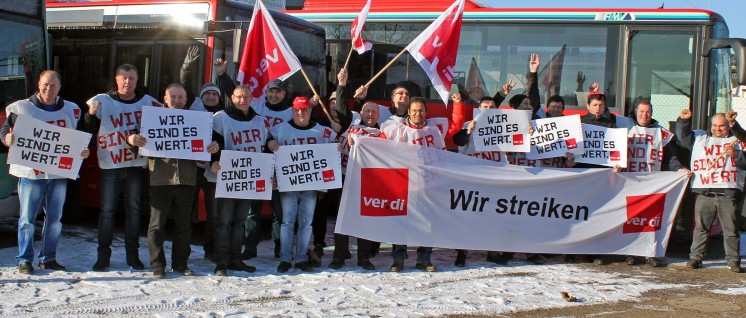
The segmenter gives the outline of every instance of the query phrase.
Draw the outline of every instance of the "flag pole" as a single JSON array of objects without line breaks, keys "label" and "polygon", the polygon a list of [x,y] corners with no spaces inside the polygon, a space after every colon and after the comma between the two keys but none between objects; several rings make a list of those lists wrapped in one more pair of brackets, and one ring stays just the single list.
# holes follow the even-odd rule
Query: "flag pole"
[{"label": "flag pole", "polygon": [[402,55],[407,51],[406,47],[397,55],[386,65],[368,82],[363,86],[368,87],[369,87],[381,74],[391,66],[392,66],[395,61]]},{"label": "flag pole", "polygon": [[311,89],[315,96],[319,96],[319,103],[322,107],[322,109],[330,122],[331,123],[335,122],[332,118],[329,112],[326,108],[323,102],[321,101],[320,96],[317,92],[315,88],[312,84],[308,76],[302,67],[301,66],[300,70],[307,83]]},{"label": "flag pole", "polygon": [[[726,154],[724,150],[716,159],[709,164],[707,170],[708,170],[712,169],[721,158]],[[738,142],[738,139],[734,139],[730,144],[731,148],[732,147]]]},{"label": "flag pole", "polygon": [[353,47],[351,46],[350,50],[347,57],[346,61],[343,68],[346,69],[348,68],[348,64],[350,60],[353,50]]}]

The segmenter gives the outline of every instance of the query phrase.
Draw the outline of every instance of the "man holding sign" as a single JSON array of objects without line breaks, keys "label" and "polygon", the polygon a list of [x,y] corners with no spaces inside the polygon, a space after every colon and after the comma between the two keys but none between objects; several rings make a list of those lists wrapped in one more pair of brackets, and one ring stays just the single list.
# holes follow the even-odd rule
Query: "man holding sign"
[{"label": "man holding sign", "polygon": [[[151,157],[147,160],[150,179],[149,193],[150,197],[151,215],[148,230],[148,247],[150,258],[150,264],[155,278],[165,278],[166,259],[164,250],[165,230],[167,220],[169,216],[173,218],[175,225],[172,248],[172,270],[186,276],[193,276],[193,271],[186,265],[190,254],[191,230],[191,212],[196,183],[197,171],[196,161],[187,159],[163,158]],[[169,109],[183,109],[186,103],[186,91],[181,84],[171,84],[166,88],[164,102]],[[131,134],[127,139],[129,150],[135,153],[149,141],[141,134]],[[213,154],[219,150],[218,144],[214,141],[202,150]]]},{"label": "man holding sign", "polygon": [[697,193],[695,208],[695,226],[689,259],[687,266],[693,269],[702,268],[702,262],[713,219],[717,215],[722,226],[723,232],[723,237],[728,268],[734,272],[741,272],[739,251],[740,245],[740,239],[737,227],[736,204],[741,196],[744,185],[744,169],[746,169],[746,156],[742,149],[742,145],[731,133],[725,114],[717,113],[711,119],[711,128],[710,133],[702,130],[692,130],[691,123],[692,112],[688,109],[683,109],[677,121],[676,128],[679,145],[692,151],[691,166],[694,177],[692,181],[692,192]]},{"label": "man holding sign", "polygon": [[[295,267],[305,272],[309,272],[314,269],[308,261],[307,251],[312,232],[311,224],[317,199],[317,190],[306,190],[298,191],[281,192],[280,197],[282,209],[281,240],[281,251],[280,255],[281,261],[277,269],[280,273],[286,272],[290,269],[293,258],[295,259]],[[300,96],[293,101],[293,108],[292,121],[286,122],[272,128],[270,132],[271,137],[267,145],[272,152],[277,152],[281,146],[290,145],[319,144],[334,142],[336,134],[331,128],[322,126],[310,119],[311,111],[310,101],[306,97]],[[292,250],[296,221],[298,225],[296,250],[294,258]]]},{"label": "man holding sign", "polygon": [[[15,259],[19,262],[19,272],[23,274],[33,274],[34,270],[32,263],[34,256],[33,242],[35,229],[34,225],[40,205],[44,202],[45,217],[43,230],[42,249],[40,253],[39,269],[66,270],[56,259],[56,249],[61,233],[62,225],[60,221],[63,211],[63,207],[66,195],[67,182],[66,178],[49,174],[16,164],[10,164],[9,174],[19,177],[18,192],[21,205],[18,226],[18,242],[19,252]],[[12,130],[19,115],[23,115],[59,126],[74,129],[78,124],[80,117],[80,107],[57,96],[61,87],[61,76],[55,71],[48,70],[41,73],[38,84],[38,92],[25,100],[21,100],[9,105],[6,109],[7,119],[0,130],[0,138],[8,148],[16,147],[15,140]],[[90,152],[85,148],[80,154],[81,159],[87,158]]]},{"label": "man holding sign", "polygon": [[[215,134],[215,139],[222,150],[227,150],[251,152],[263,152],[267,139],[270,123],[266,118],[259,115],[250,106],[252,99],[249,87],[245,85],[239,85],[234,90],[232,96],[232,105],[227,105],[225,110],[216,113],[213,117],[213,130]],[[216,199],[217,205],[213,238],[213,259],[216,263],[215,272],[216,276],[227,276],[227,269],[251,272],[255,272],[255,267],[247,265],[241,261],[241,249],[244,238],[245,224],[250,215],[257,215],[261,212],[254,209],[254,200],[221,197]],[[213,155],[210,173],[206,174],[209,180],[217,180],[217,176],[220,172],[219,156]],[[241,160],[240,164],[246,166],[246,170],[253,174],[259,170],[253,169],[250,160]],[[221,179],[225,180],[228,176],[220,174]],[[263,191],[271,191],[271,185],[263,185],[270,188]]]}]

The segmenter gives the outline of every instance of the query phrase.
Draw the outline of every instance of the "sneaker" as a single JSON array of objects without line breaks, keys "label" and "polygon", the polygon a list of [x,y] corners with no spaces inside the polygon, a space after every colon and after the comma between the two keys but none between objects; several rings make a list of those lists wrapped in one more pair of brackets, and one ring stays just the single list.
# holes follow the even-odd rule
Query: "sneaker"
[{"label": "sneaker", "polygon": [[691,259],[687,262],[686,266],[689,268],[694,269],[698,269],[702,267],[702,263],[701,260],[695,259]]},{"label": "sneaker", "polygon": [[626,256],[625,259],[626,264],[629,265],[636,265],[636,260],[635,256]]},{"label": "sneaker", "polygon": [[34,269],[31,263],[29,262],[24,262],[20,264],[19,265],[18,270],[20,274],[25,274],[29,275],[34,273]]},{"label": "sneaker", "polygon": [[214,270],[215,276],[226,276],[228,275],[227,271],[227,267],[224,265],[216,265],[215,269]]},{"label": "sneaker", "polygon": [[311,250],[307,251],[308,261],[312,267],[320,267],[321,265],[321,260],[317,253],[315,251]]},{"label": "sneaker", "polygon": [[299,269],[304,272],[312,272],[313,270],[313,266],[308,262],[299,262],[295,264],[295,267]]},{"label": "sneaker", "polygon": [[375,270],[375,265],[370,262],[370,261],[366,259],[367,260],[359,260],[357,265],[360,267],[361,267],[366,270]]},{"label": "sneaker", "polygon": [[322,244],[314,244],[314,248],[313,250],[314,252],[317,256],[319,258],[323,257],[324,253],[324,245]]},{"label": "sneaker", "polygon": [[128,267],[129,265],[131,269],[136,270],[144,270],[145,268],[144,264],[138,259],[140,258],[135,258],[127,263]]},{"label": "sneaker", "polygon": [[728,261],[728,266],[729,270],[736,273],[740,273],[741,272],[741,268],[740,261],[738,260],[733,259]]},{"label": "sneaker", "polygon": [[402,260],[395,260],[391,266],[390,268],[390,272],[400,272],[404,267],[404,261]]},{"label": "sneaker", "polygon": [[427,272],[436,272],[436,266],[434,265],[430,262],[417,262],[415,267],[418,269],[421,269],[426,271]]},{"label": "sneaker", "polygon": [[165,278],[166,276],[165,269],[160,267],[158,267],[153,270],[153,274],[154,278],[161,279]]},{"label": "sneaker", "polygon": [[227,266],[227,269],[234,270],[242,271],[252,273],[256,271],[256,268],[252,266],[246,264],[241,261],[239,261],[234,263]]},{"label": "sneaker", "polygon": [[333,259],[331,263],[330,263],[328,267],[335,270],[342,268],[345,264],[345,260]]},{"label": "sneaker", "polygon": [[546,260],[542,255],[538,254],[531,254],[531,255],[527,257],[527,262],[537,265],[541,265],[545,264]]},{"label": "sneaker", "polygon": [[46,263],[39,262],[38,267],[41,270],[48,270],[65,271],[66,269],[63,265],[59,264],[56,260],[51,260],[53,261],[45,262]]},{"label": "sneaker", "polygon": [[186,267],[172,268],[172,270],[173,272],[177,272],[183,275],[184,276],[194,276],[194,272],[190,268],[185,266]]},{"label": "sneaker", "polygon": [[249,260],[257,257],[257,253],[255,251],[251,252],[246,251],[241,254],[241,259],[244,260]]},{"label": "sneaker", "polygon": [[109,260],[98,259],[96,263],[93,266],[92,270],[97,272],[101,272],[106,270],[110,265],[110,264]]},{"label": "sneaker", "polygon": [[662,259],[661,259],[654,257],[650,257],[646,259],[647,264],[648,264],[653,267],[662,267],[665,265]]},{"label": "sneaker", "polygon": [[459,251],[456,258],[455,262],[455,266],[460,267],[464,267],[466,262],[467,254],[466,252]]},{"label": "sneaker", "polygon": [[595,257],[593,260],[593,264],[598,265],[607,265],[610,263],[607,260],[601,257]]}]

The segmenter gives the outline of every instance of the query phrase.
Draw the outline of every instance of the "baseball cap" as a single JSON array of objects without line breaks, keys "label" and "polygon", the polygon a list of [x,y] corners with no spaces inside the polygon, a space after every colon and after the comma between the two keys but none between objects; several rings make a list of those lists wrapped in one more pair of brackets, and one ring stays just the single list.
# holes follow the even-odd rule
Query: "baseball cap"
[{"label": "baseball cap", "polygon": [[335,100],[337,99],[336,92],[335,90],[334,93],[333,91],[329,98],[329,100]]},{"label": "baseball cap", "polygon": [[286,89],[284,83],[279,79],[273,79],[268,83],[267,88],[268,90],[272,88],[276,88],[286,91]]},{"label": "baseball cap", "polygon": [[212,83],[206,83],[201,87],[199,96],[201,97],[203,95],[209,91],[213,91],[219,95],[220,97],[221,93],[219,88],[216,84]]},{"label": "baseball cap", "polygon": [[310,107],[310,103],[308,99],[304,96],[299,96],[295,98],[293,102],[293,108],[300,109],[305,109]]}]

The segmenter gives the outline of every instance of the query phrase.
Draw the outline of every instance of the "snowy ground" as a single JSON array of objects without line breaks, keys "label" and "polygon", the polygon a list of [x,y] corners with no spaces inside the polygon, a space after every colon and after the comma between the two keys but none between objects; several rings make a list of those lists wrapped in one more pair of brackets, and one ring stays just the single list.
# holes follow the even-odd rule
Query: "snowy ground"
[{"label": "snowy ground", "polygon": [[[352,259],[347,261],[348,266],[339,271],[327,269],[332,249],[326,249],[322,267],[311,273],[302,273],[296,268],[281,276],[276,271],[279,260],[272,257],[272,241],[264,241],[260,246],[260,257],[247,262],[258,268],[256,273],[231,272],[229,277],[214,277],[212,263],[204,260],[201,247],[194,246],[189,265],[198,276],[185,277],[169,272],[166,280],[153,279],[149,271],[131,271],[125,266],[123,240],[119,236],[115,241],[111,271],[101,273],[89,271],[96,258],[95,230],[66,226],[59,247],[59,262],[67,266],[68,272],[38,271],[32,276],[18,274],[14,259],[16,248],[0,249],[0,316],[60,316],[75,317],[104,315],[127,316],[154,315],[160,317],[263,316],[439,316],[449,314],[501,314],[532,309],[598,304],[638,299],[643,292],[656,289],[685,288],[686,284],[668,284],[652,282],[643,275],[634,278],[627,273],[614,274],[594,271],[591,266],[566,264],[530,265],[515,260],[506,267],[484,262],[484,252],[473,252],[464,269],[453,266],[454,250],[436,250],[432,257],[438,268],[437,274],[414,270],[413,250],[403,273],[388,273],[391,262],[389,248],[383,247],[381,253],[371,261],[379,268],[374,271],[360,270]],[[576,303],[565,302],[560,296],[560,291],[568,291],[580,301]],[[739,288],[718,291],[724,293],[745,294],[746,290]],[[141,260],[147,260],[147,251],[141,247]],[[684,260],[668,259],[675,265],[683,265]]]}]

